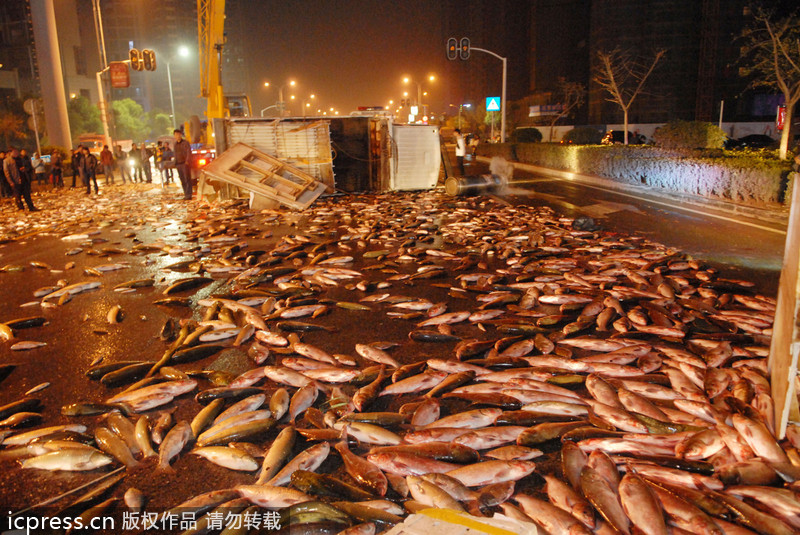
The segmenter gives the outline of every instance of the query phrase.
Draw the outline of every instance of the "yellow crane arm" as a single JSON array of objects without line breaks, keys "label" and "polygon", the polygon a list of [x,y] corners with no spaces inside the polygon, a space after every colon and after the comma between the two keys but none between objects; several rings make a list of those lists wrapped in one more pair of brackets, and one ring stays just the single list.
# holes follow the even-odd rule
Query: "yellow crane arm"
[{"label": "yellow crane arm", "polygon": [[211,131],[211,119],[225,117],[225,103],[221,81],[221,58],[224,39],[225,0],[197,0],[200,73],[201,89],[201,96],[207,98],[207,110],[206,114],[209,121],[209,135]]}]

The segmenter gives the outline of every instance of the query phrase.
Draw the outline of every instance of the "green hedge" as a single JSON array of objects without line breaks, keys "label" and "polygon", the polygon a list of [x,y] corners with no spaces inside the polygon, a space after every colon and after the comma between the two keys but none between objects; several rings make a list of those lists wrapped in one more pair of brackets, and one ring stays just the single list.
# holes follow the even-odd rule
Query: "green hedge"
[{"label": "green hedge", "polygon": [[646,185],[671,191],[724,199],[736,202],[753,204],[788,203],[790,199],[789,162],[767,157],[726,151],[694,151],[690,154],[651,147],[634,146],[564,145],[549,143],[532,143],[528,144],[481,144],[478,153],[483,156],[501,156],[509,160],[555,169],[599,176],[622,183]]},{"label": "green hedge", "polygon": [[697,121],[673,121],[656,129],[653,137],[657,146],[668,149],[688,150],[697,149],[722,149],[725,143],[726,135],[722,129],[712,123]]}]

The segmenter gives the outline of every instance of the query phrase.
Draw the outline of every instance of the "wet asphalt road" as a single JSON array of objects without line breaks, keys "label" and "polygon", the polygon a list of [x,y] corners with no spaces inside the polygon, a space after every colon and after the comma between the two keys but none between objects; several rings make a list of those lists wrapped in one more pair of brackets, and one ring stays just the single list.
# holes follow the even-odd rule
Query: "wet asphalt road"
[{"label": "wet asphalt road", "polygon": [[[85,422],[92,430],[101,417],[66,418],[59,413],[63,404],[81,401],[100,402],[110,395],[107,388],[86,378],[84,372],[94,360],[156,360],[167,346],[156,337],[167,318],[197,318],[199,313],[188,308],[158,307],[151,304],[169,282],[192,274],[163,270],[165,266],[190,257],[198,242],[191,240],[187,228],[204,223],[195,219],[194,204],[180,201],[177,187],[137,186],[104,188],[100,197],[87,198],[76,190],[38,196],[35,201],[43,211],[31,216],[42,222],[24,238],[0,246],[0,265],[24,267],[0,273],[0,294],[3,304],[1,321],[42,314],[49,322],[43,327],[17,331],[18,339],[47,342],[46,348],[13,353],[5,341],[0,347],[1,361],[19,366],[0,388],[0,405],[14,401],[35,386],[48,381],[50,386],[34,395],[42,401],[44,421],[50,425]],[[559,214],[570,217],[592,214],[607,231],[639,234],[719,264],[722,270],[758,282],[763,292],[774,295],[783,243],[781,234],[670,211],[656,205],[636,204],[607,193],[590,193],[576,185],[536,179],[532,186],[514,187],[501,198],[508,202],[552,206]],[[252,481],[252,476],[224,469],[184,454],[174,465],[180,477],[154,471],[152,461],[128,470],[125,480],[113,493],[119,497],[131,485],[144,491],[153,510],[162,510],[198,493]],[[13,512],[97,478],[98,473],[55,473],[36,470],[22,472],[15,460],[0,460],[0,509]],[[330,317],[331,326],[341,326],[343,334],[322,332],[305,335],[304,341],[325,347],[334,346],[349,354],[367,324],[371,339],[404,337],[408,327],[381,316],[356,311]],[[127,263],[127,268],[107,272],[101,277],[103,289],[75,295],[70,303],[55,309],[41,309],[32,293],[65,278],[69,283],[96,278],[82,273],[85,268],[110,263]],[[272,247],[280,236],[298,231],[293,226],[277,226],[266,222],[258,234],[246,237],[249,249]],[[252,367],[242,351],[233,349],[205,367],[223,367],[235,374]],[[128,294],[113,293],[113,286],[131,279],[154,277],[158,285]],[[396,355],[403,363],[446,353],[434,345],[421,353],[413,347]],[[192,419],[198,407],[190,399],[176,404],[175,419]],[[124,321],[111,325],[105,318],[108,310],[117,303],[124,308]],[[422,287],[405,289],[410,296],[418,292],[434,302],[448,299],[443,288],[439,296]],[[214,283],[191,295],[197,300],[223,287],[224,274]],[[72,210],[70,223],[47,222],[55,210]],[[139,245],[155,243],[171,251],[128,253]],[[61,235],[89,233],[88,240],[63,241]],[[327,297],[353,299],[343,289],[338,297],[335,290]],[[84,251],[69,257],[66,253],[79,245]],[[41,262],[45,267],[34,267],[30,262]],[[2,207],[9,214],[8,201]]]},{"label": "wet asphalt road", "polygon": [[[509,202],[537,206],[550,206],[565,217],[591,217],[604,230],[628,235],[641,236],[685,252],[714,266],[729,277],[754,281],[766,295],[776,296],[783,258],[786,232],[786,225],[718,211],[708,207],[680,203],[656,196],[600,187],[573,181],[555,179],[516,169],[511,185],[498,195]],[[488,173],[488,165],[484,160],[466,164],[467,175]]]}]

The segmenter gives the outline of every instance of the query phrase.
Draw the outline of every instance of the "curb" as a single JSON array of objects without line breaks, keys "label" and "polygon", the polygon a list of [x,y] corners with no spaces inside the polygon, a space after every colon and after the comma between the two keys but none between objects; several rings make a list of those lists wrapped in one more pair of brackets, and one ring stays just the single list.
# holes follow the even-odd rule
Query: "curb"
[{"label": "curb", "polygon": [[[780,206],[774,209],[749,206],[733,202],[716,199],[685,193],[668,191],[643,185],[622,183],[600,176],[577,173],[511,161],[513,168],[562,180],[580,182],[589,185],[635,193],[644,197],[648,197],[680,203],[737,216],[784,226],[788,225],[789,207]],[[477,156],[477,160],[486,163],[490,162],[491,157]]]}]

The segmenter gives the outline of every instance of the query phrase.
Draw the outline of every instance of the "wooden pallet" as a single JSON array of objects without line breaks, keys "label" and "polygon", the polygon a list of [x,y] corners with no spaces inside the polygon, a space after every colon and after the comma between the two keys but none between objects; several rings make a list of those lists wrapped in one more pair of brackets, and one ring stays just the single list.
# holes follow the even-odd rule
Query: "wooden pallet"
[{"label": "wooden pallet", "polygon": [[298,168],[255,149],[243,143],[238,143],[216,158],[204,168],[198,188],[201,198],[206,192],[210,181],[220,182],[249,192],[268,201],[272,201],[297,210],[304,210],[326,190],[327,186]]}]

